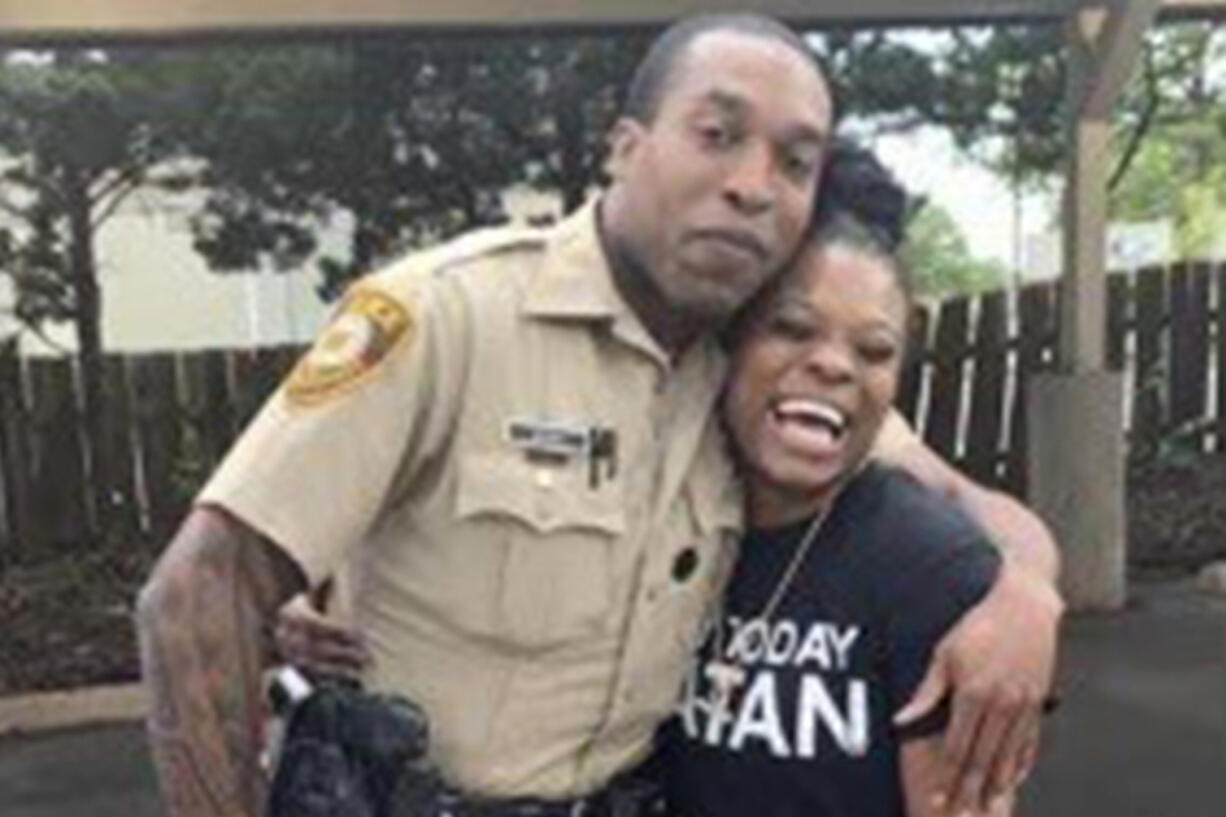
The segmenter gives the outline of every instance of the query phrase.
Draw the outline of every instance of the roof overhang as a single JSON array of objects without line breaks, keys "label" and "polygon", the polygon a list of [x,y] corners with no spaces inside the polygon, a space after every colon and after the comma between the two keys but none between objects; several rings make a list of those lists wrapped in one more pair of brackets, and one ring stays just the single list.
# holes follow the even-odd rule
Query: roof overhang
[{"label": "roof overhang", "polygon": [[[287,0],[4,0],[0,0],[0,38],[12,41],[50,42],[63,41],[201,37],[222,35],[319,34],[350,30],[398,30],[468,31],[545,28],[558,29],[607,29],[658,25],[686,14],[737,6],[705,0],[447,0]],[[1079,0],[787,0],[757,0],[752,9],[808,26],[950,25],[1062,20]],[[1226,17],[1225,0],[1162,0],[1163,16]],[[1096,0],[1097,5],[1126,6],[1130,0]]]}]

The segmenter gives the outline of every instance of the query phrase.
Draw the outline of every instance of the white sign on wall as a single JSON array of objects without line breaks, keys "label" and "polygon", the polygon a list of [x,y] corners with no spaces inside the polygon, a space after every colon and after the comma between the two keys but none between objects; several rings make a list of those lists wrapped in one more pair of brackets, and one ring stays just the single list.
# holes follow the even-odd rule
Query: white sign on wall
[{"label": "white sign on wall", "polygon": [[1166,264],[1173,258],[1173,230],[1170,220],[1129,223],[1113,223],[1109,225],[1106,252],[1106,264],[1108,270],[1136,269],[1141,267]]},{"label": "white sign on wall", "polygon": [[[1160,221],[1108,224],[1105,263],[1107,271],[1133,270],[1147,266],[1168,264],[1174,257],[1174,231],[1170,221]],[[1059,276],[1062,265],[1061,234],[1057,231],[1028,235],[1024,244],[1023,277],[1027,280],[1048,280]]]}]

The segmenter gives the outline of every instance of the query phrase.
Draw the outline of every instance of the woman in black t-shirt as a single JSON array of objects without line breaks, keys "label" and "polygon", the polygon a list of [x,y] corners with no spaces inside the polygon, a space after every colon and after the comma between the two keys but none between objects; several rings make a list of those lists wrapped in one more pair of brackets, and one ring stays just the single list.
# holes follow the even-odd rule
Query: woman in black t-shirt
[{"label": "woman in black t-shirt", "polygon": [[[985,536],[951,506],[901,472],[866,463],[867,453],[896,395],[909,309],[908,287],[896,253],[906,197],[870,155],[841,145],[830,161],[810,241],[790,270],[749,308],[734,332],[733,368],[722,414],[744,470],[751,523],[720,614],[711,626],[674,722],[664,730],[660,758],[671,814],[689,817],[804,815],[811,817],[927,817],[943,813],[933,801],[942,721],[936,717],[900,735],[890,718],[915,692],[935,643],[990,589],[1000,558]],[[1007,815],[1011,804],[1001,801],[990,813]]]}]

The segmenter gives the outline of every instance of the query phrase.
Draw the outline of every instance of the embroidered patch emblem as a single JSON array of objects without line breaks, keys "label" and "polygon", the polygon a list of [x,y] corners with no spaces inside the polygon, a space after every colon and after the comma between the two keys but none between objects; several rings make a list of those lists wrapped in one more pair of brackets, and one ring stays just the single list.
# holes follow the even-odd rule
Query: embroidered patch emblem
[{"label": "embroidered patch emblem", "polygon": [[318,405],[345,391],[362,380],[388,353],[402,339],[410,339],[414,329],[414,318],[404,305],[387,295],[372,289],[358,289],[348,295],[334,318],[313,346],[297,364],[286,382],[285,393],[290,402],[299,405]]}]

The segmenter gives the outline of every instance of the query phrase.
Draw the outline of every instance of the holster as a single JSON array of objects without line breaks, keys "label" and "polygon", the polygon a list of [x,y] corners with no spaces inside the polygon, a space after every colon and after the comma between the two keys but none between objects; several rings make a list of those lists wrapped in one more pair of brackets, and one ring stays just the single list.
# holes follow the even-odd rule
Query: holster
[{"label": "holster", "polygon": [[404,697],[366,693],[355,683],[328,678],[314,684],[310,692],[281,714],[286,718],[285,736],[271,784],[267,810],[268,817],[392,817],[394,793],[397,798],[432,798],[436,778],[427,766],[428,724],[423,710]]}]

